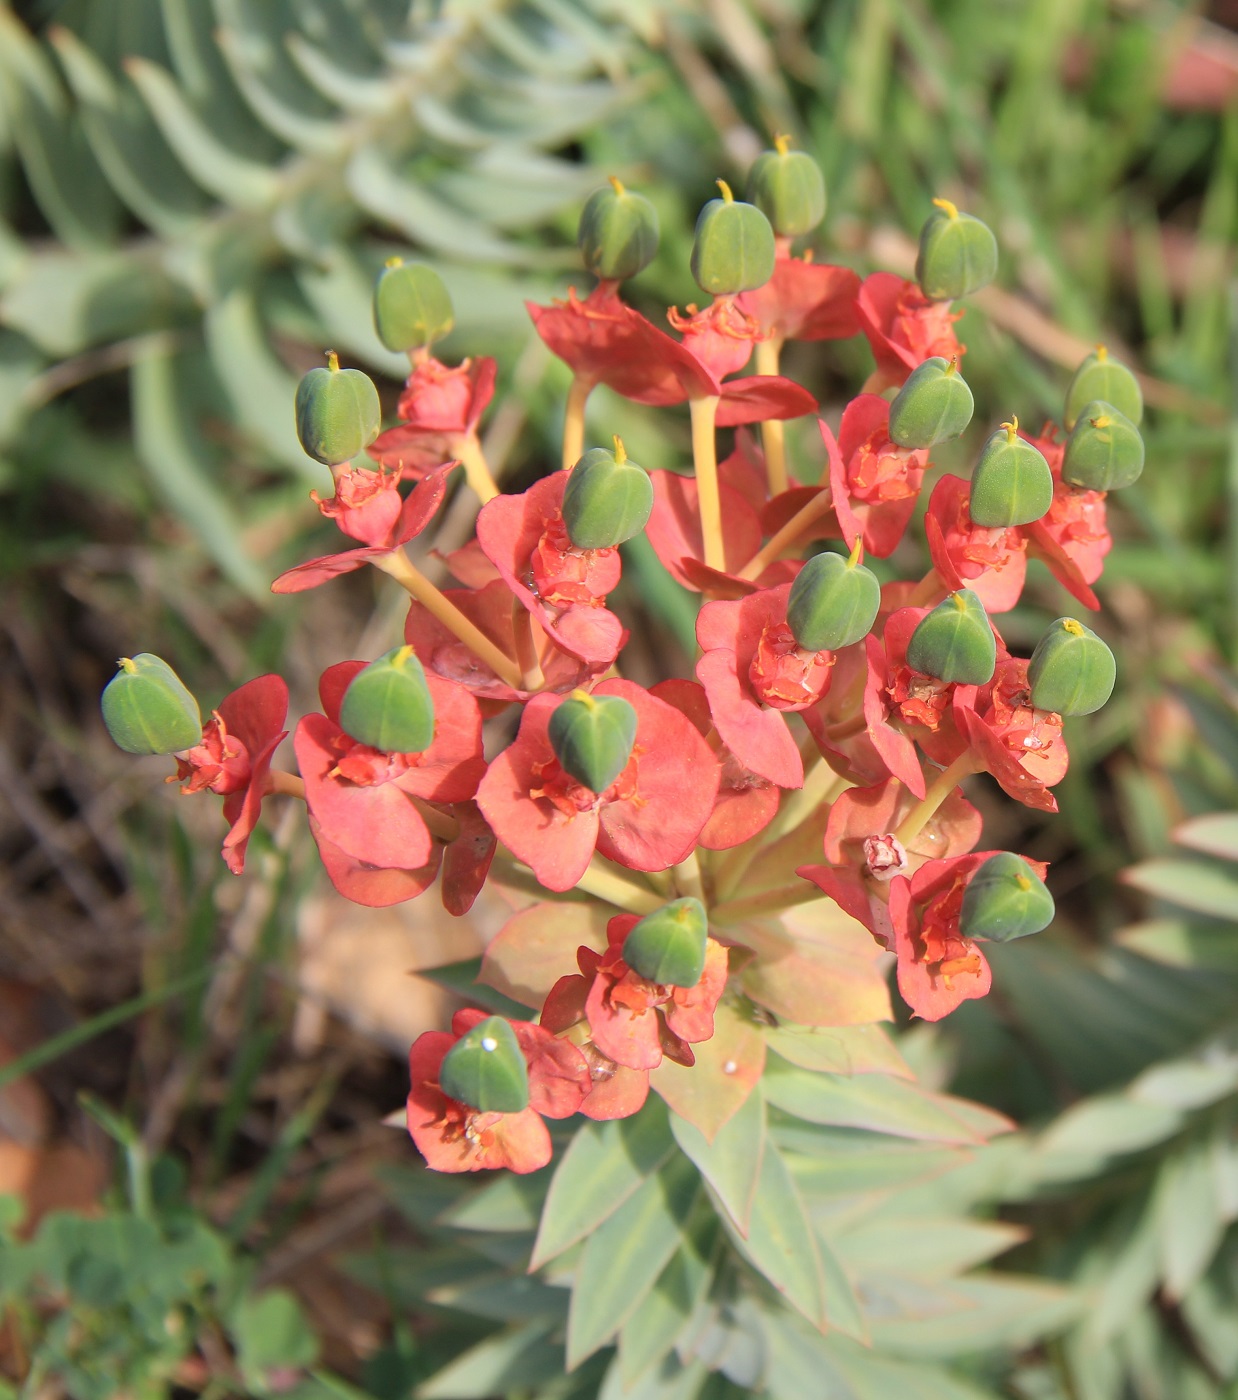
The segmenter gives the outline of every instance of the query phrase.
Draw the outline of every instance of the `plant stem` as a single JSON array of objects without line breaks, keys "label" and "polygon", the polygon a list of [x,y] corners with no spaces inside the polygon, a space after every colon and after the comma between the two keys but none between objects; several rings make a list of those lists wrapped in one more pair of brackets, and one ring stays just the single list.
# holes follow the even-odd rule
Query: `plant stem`
[{"label": "plant stem", "polygon": [[531,615],[518,598],[512,598],[512,617],[517,659],[522,675],[521,688],[527,691],[538,691],[545,682],[533,636]]},{"label": "plant stem", "polygon": [[[761,425],[762,439],[770,495],[774,496],[788,489],[789,481],[786,463],[784,424],[781,420],[768,420]],[[778,375],[780,371],[780,354],[783,342],[782,338],[775,335],[768,340],[758,342],[756,346],[756,370],[758,375]]]},{"label": "plant stem", "polygon": [[653,891],[600,862],[600,858],[595,855],[586,871],[577,884],[578,888],[628,912],[642,915],[650,913],[661,907],[664,901]]},{"label": "plant stem", "polygon": [[673,868],[674,885],[680,897],[694,897],[707,905],[702,877],[702,872],[697,852],[694,850],[681,862]]},{"label": "plant stem", "polygon": [[927,573],[916,585],[903,606],[926,606],[935,601],[940,593],[943,597],[949,591],[934,568],[930,567]]},{"label": "plant stem", "polygon": [[822,490],[794,514],[743,567],[737,577],[754,582],[768,565],[776,560],[785,549],[795,542],[805,530],[832,509],[832,496],[828,488]]},{"label": "plant stem", "polygon": [[748,919],[781,912],[786,909],[824,897],[818,887],[805,880],[793,886],[782,886],[752,895],[746,896],[715,906],[710,915],[711,921],[721,925],[740,923]]},{"label": "plant stem", "polygon": [[585,412],[588,399],[596,382],[578,374],[573,377],[566,404],[561,463],[563,470],[570,470],[583,454],[585,430]]},{"label": "plant stem", "polygon": [[268,774],[266,788],[267,793],[289,795],[305,800],[305,787],[304,780],[298,775],[282,770],[270,770]]},{"label": "plant stem", "polygon": [[373,565],[393,578],[437,620],[467,646],[507,684],[517,689],[521,688],[523,679],[520,667],[487,637],[428,579],[418,571],[401,549],[371,560]]},{"label": "plant stem", "polygon": [[456,839],[460,833],[459,821],[447,814],[442,812],[425,800],[411,794],[407,794],[433,837],[448,843]]},{"label": "plant stem", "polygon": [[475,433],[470,433],[455,440],[455,448],[466,473],[468,483],[483,505],[500,494],[481,447]]},{"label": "plant stem", "polygon": [[715,423],[719,400],[717,396],[690,399],[693,455],[704,549],[704,561],[708,567],[721,571],[726,570],[717,471]]},{"label": "plant stem", "polygon": [[966,750],[941,773],[928,789],[925,798],[914,806],[892,835],[906,848],[917,837],[942,804],[964,778],[975,772],[979,771],[975,757],[970,750]]}]

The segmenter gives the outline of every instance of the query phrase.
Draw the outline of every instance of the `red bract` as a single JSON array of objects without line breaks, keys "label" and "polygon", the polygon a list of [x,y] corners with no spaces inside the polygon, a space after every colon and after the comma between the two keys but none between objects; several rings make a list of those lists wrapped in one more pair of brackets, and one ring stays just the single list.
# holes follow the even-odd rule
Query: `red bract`
[{"label": "red bract", "polygon": [[545,1029],[570,1041],[584,1058],[589,1070],[591,1088],[578,1110],[585,1116],[598,1121],[626,1118],[639,1111],[649,1093],[649,1071],[618,1063],[599,1049],[589,1037],[589,1027],[586,1015],[586,1001],[593,980],[591,976],[568,975],[559,979],[548,994],[539,1020]]},{"label": "red bract", "polygon": [[432,1170],[462,1172],[505,1167],[522,1174],[543,1167],[551,1157],[551,1141],[542,1117],[563,1118],[578,1110],[590,1086],[588,1066],[575,1048],[530,1022],[511,1022],[529,1070],[529,1106],[516,1113],[482,1112],[444,1095],[438,1084],[438,1075],[447,1051],[485,1017],[485,1013],[470,1009],[455,1013],[452,1033],[428,1032],[419,1037],[410,1050],[410,1092],[407,1104],[407,1123],[410,1134]]},{"label": "red bract", "polygon": [[780,800],[777,786],[743,765],[717,735],[710,713],[705,688],[694,682],[673,678],[654,686],[650,693],[672,705],[687,716],[707,742],[713,734],[717,746],[710,744],[721,764],[721,778],[715,808],[699,837],[699,845],[710,850],[729,849],[750,839],[766,827],[777,813]]},{"label": "red bract", "polygon": [[455,803],[453,813],[459,827],[459,834],[443,848],[443,858],[441,894],[444,908],[455,917],[461,917],[469,911],[484,884],[497,847],[497,842],[475,801]]},{"label": "red bract", "polygon": [[653,325],[617,296],[613,282],[601,282],[583,302],[570,290],[568,302],[546,307],[525,303],[538,333],[549,349],[571,367],[577,379],[591,385],[601,383],[633,401],[656,406],[669,406],[693,398],[720,397],[717,426],[729,427],[776,418],[793,418],[815,410],[816,400],[800,386],[778,376],[755,376],[723,384],[691,350]]},{"label": "red bract", "polygon": [[851,337],[861,330],[855,303],[861,286],[859,275],[850,269],[811,261],[811,252],[798,259],[782,252],[776,260],[773,276],[762,288],[740,294],[736,302],[770,336],[779,340],[816,340]]},{"label": "red bract", "polygon": [[929,301],[916,283],[886,272],[876,272],[864,279],[857,297],[857,311],[860,327],[868,340],[877,364],[878,388],[901,386],[910,372],[926,359],[936,356],[962,359],[966,349],[957,340],[952,326],[962,313],[951,312],[949,302]]},{"label": "red bract", "polygon": [[315,489],[309,494],[323,516],[334,520],[342,532],[371,546],[383,548],[397,535],[404,502],[398,491],[399,474],[393,471],[348,468],[335,475],[335,493],[331,498],[322,499]]},{"label": "red bract", "polygon": [[821,752],[829,755],[839,775],[864,787],[896,777],[919,798],[925,794],[924,778],[914,742],[891,722],[891,713],[886,690],[886,661],[881,642],[870,634],[861,646],[846,647],[838,653],[829,691],[819,704],[803,712],[804,719]]},{"label": "red bract", "polygon": [[311,812],[308,817],[309,827],[326,872],[337,893],[352,902],[366,907],[383,908],[418,897],[433,884],[438,875],[444,848],[435,842],[426,864],[416,868],[380,867],[351,855],[326,837],[320,824]]},{"label": "red bract", "polygon": [[[297,566],[277,577],[271,586],[273,592],[283,594],[304,591],[362,567],[371,560],[401,548],[424,530],[442,503],[448,475],[458,464],[451,462],[437,467],[418,482],[403,503],[385,535],[379,533],[377,527],[383,515],[390,512],[389,498],[372,519],[363,514],[354,517],[347,503],[337,498],[319,503],[325,514],[333,514],[343,530],[345,517],[355,528],[353,537],[362,538],[355,530],[374,528],[368,546],[316,559]],[[335,505],[338,500],[338,508],[328,512],[326,507]],[[360,477],[362,473],[353,471],[349,476]],[[382,486],[378,490],[389,491],[393,488]]]},{"label": "red bract", "polygon": [[757,321],[743,310],[733,296],[717,297],[703,312],[693,304],[687,305],[685,314],[672,307],[668,312],[668,321],[682,337],[681,343],[717,381],[742,369],[751,357],[754,344],[768,337]]},{"label": "red bract", "polygon": [[883,559],[897,547],[913,513],[928,460],[928,451],[901,448],[891,441],[888,431],[890,404],[875,394],[860,394],[844,410],[837,444],[824,421],[819,425],[827,453],[833,504],[844,539],[852,542],[858,534],[863,540],[865,552]]},{"label": "red bract", "polygon": [[351,660],[328,668],[320,680],[320,692],[325,714],[309,714],[299,723],[294,740],[308,807],[327,842],[355,860],[382,869],[418,870],[435,859],[434,842],[423,817],[412,798],[443,804],[472,799],[485,768],[481,747],[481,719],[475,700],[462,689],[431,674],[425,678],[435,709],[434,740],[423,753],[388,754],[353,740],[338,725],[339,708],[349,683],[367,663]]},{"label": "red bract", "polygon": [[977,759],[977,765],[988,771],[1011,798],[1038,810],[1057,812],[1057,803],[1047,789],[1062,780],[1067,770],[1069,757],[1062,735],[1062,720],[1058,714],[1034,708],[1031,703],[1026,660],[999,657],[992,684],[984,689],[974,706],[956,698],[954,719]]},{"label": "red bract", "polygon": [[562,771],[546,734],[550,716],[564,697],[539,693],[526,705],[517,738],[490,766],[478,792],[478,804],[498,837],[550,890],[565,891],[577,885],[596,848],[600,854],[630,868],[648,871],[665,869],[688,857],[713,809],[719,781],[719,764],[687,717],[629,681],[609,680],[596,687],[595,695],[619,695],[634,706],[637,716],[635,744],[628,764],[605,793],[595,794]]},{"label": "red bract", "polygon": [[[983,997],[991,989],[991,968],[976,943],[962,934],[958,924],[965,890],[976,871],[994,853],[986,851],[926,862],[909,879],[897,878],[890,888],[889,913],[894,928],[899,991],[916,1016],[935,1022],[954,1010],[963,1000]],[[1042,881],[1048,868],[1043,862],[1027,861]]]},{"label": "red bract", "polygon": [[829,651],[811,652],[798,646],[788,624],[786,614],[789,583],[765,589],[737,601],[716,601],[706,604],[697,618],[697,640],[704,653],[695,667],[708,696],[711,715],[724,742],[744,767],[780,786],[794,788],[803,786],[803,766],[798,746],[779,711],[799,711],[815,704],[828,689],[834,657]]},{"label": "red bract", "polygon": [[1099,602],[1089,585],[1102,574],[1105,558],[1112,546],[1112,539],[1107,528],[1106,493],[1074,487],[1060,479],[1065,444],[1058,440],[1055,425],[1047,424],[1040,437],[1027,439],[1043,453],[1050,466],[1054,482],[1053,501],[1047,514],[1039,521],[1026,527],[1031,554],[1041,559],[1076,599],[1092,610],[1099,609]]},{"label": "red bract", "polygon": [[905,847],[893,834],[914,807],[913,796],[895,779],[871,787],[850,789],[834,801],[827,823],[824,841],[825,865],[800,866],[796,874],[815,883],[845,911],[864,925],[884,947],[894,950],[893,931],[886,905],[894,878],[910,876],[928,861],[970,851],[981,836],[981,817],[956,787],[915,837]]},{"label": "red bract", "polygon": [[[517,690],[500,680],[487,664],[421,605],[415,602],[410,607],[404,630],[405,640],[414,647],[423,667],[465,688],[482,703],[483,714],[497,713],[506,703],[527,698],[528,692]],[[444,596],[508,656],[516,656],[516,645],[513,608],[523,611],[525,605],[514,598],[511,588],[501,579],[495,579],[477,588],[444,590]],[[588,663],[550,644],[540,657],[545,689],[561,694],[594,681],[609,666],[608,662]]]},{"label": "red bract", "polygon": [[182,793],[210,790],[224,797],[223,814],[230,828],[223,842],[222,855],[231,872],[238,875],[243,870],[247,842],[259,819],[263,795],[269,790],[268,775],[273,754],[287,732],[284,728],[288,705],[288,687],[280,676],[269,674],[251,680],[227,696],[204,727],[201,742],[177,757],[177,780],[182,781]]},{"label": "red bract", "polygon": [[459,455],[460,441],[474,435],[480,418],[493,396],[497,364],[490,356],[466,361],[452,369],[428,354],[414,364],[397,406],[401,422],[379,435],[367,453],[385,468],[397,471],[407,478],[416,480],[448,457]]},{"label": "red bract", "polygon": [[[930,610],[926,608],[907,607],[896,610],[886,623],[883,640],[886,663],[885,696],[890,713],[930,759],[945,768],[963,753],[969,744],[958,723],[959,714],[974,707],[977,687],[949,683],[914,670],[906,662],[907,647],[918,624]],[[1005,654],[998,637],[999,656]]]},{"label": "red bract", "polygon": [[1008,611],[1017,606],[1026,577],[1027,535],[1018,527],[984,527],[973,524],[969,511],[970,485],[960,478],[947,474],[940,479],[931,495],[925,519],[925,529],[931,559],[946,593],[967,587],[977,594],[989,615]]},{"label": "red bract", "polygon": [[620,581],[621,565],[618,549],[575,549],[568,538],[561,507],[569,473],[559,471],[541,480],[524,493],[499,495],[483,506],[476,524],[478,543],[513,593],[540,623],[548,635],[559,647],[585,662],[611,664],[627,637],[618,618],[603,607],[604,596]]}]

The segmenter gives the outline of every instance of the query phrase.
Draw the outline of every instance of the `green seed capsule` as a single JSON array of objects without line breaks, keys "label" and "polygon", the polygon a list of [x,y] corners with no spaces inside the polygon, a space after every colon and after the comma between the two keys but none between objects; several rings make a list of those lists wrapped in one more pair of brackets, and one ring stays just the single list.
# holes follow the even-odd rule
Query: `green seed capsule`
[{"label": "green seed capsule", "polygon": [[685,897],[672,902],[641,919],[629,932],[623,946],[623,960],[639,975],[656,984],[693,988],[700,980],[705,966],[707,941],[707,916],[703,905],[697,898]]},{"label": "green seed capsule", "polygon": [[345,692],[340,711],[340,726],[352,739],[387,753],[422,753],[430,747],[434,739],[435,721],[434,707],[423,669],[411,646],[406,645],[391,650],[356,674]]},{"label": "green seed capsule", "polygon": [[295,402],[296,428],[302,447],[308,455],[327,465],[347,463],[375,439],[380,426],[381,410],[375,385],[361,370],[340,370],[337,354],[328,352],[328,366],[309,371],[298,384]]},{"label": "green seed capsule", "polygon": [[444,1057],[439,1072],[439,1087],[448,1097],[483,1112],[517,1113],[529,1106],[528,1066],[512,1026],[504,1018],[493,1016],[481,1022],[454,1044]]},{"label": "green seed capsule", "polygon": [[440,275],[429,265],[405,262],[397,257],[388,261],[376,284],[373,307],[375,329],[384,346],[389,350],[400,352],[426,347],[449,333],[454,325],[454,311],[449,292]]},{"label": "green seed capsule", "polygon": [[659,244],[659,222],[655,208],[645,196],[627,190],[617,179],[611,176],[610,187],[597,190],[586,203],[579,224],[577,241],[586,269],[600,279],[621,280],[635,276],[654,259]]},{"label": "green seed capsule", "polygon": [[549,720],[548,737],[555,755],[565,772],[596,794],[604,792],[622,772],[630,757],[635,739],[637,716],[634,707],[622,697],[590,694],[578,689],[554,710]]},{"label": "green seed capsule", "polygon": [[936,209],[922,227],[915,270],[917,280],[925,296],[932,300],[953,300],[975,292],[992,281],[997,272],[998,252],[996,240],[990,229],[980,219],[961,213],[949,200],[935,199]]},{"label": "green seed capsule", "polygon": [[793,238],[808,233],[823,221],[826,208],[826,192],[822,173],[815,160],[804,152],[789,151],[786,137],[776,137],[774,150],[763,152],[754,163],[748,177],[747,198],[766,215],[777,236]]},{"label": "green seed capsule", "polygon": [[1072,429],[1085,406],[1096,400],[1111,404],[1136,426],[1141,422],[1143,411],[1143,399],[1138,380],[1127,366],[1109,357],[1107,349],[1102,345],[1086,357],[1077,370],[1067,391],[1063,424],[1068,430]]},{"label": "green seed capsule", "polygon": [[983,447],[973,472],[970,485],[970,516],[975,525],[994,528],[1029,524],[1042,518],[1051,507],[1053,495],[1052,472],[1043,454],[1035,447],[1018,436],[1018,419],[1014,418],[990,436]]},{"label": "green seed capsule", "polygon": [[932,356],[913,370],[891,404],[888,429],[891,440],[902,448],[925,449],[959,436],[969,426],[974,410],[974,402],[971,390],[957,370],[957,361]]},{"label": "green seed capsule", "polygon": [[1073,485],[1096,491],[1109,491],[1131,485],[1141,475],[1144,464],[1144,443],[1137,427],[1116,408],[1102,400],[1093,400],[1082,408],[1067,441],[1063,458],[1062,480]]},{"label": "green seed capsule", "polygon": [[907,664],[915,670],[948,683],[983,685],[993,678],[996,661],[996,641],[980,598],[971,589],[962,589],[950,595],[924,617],[913,632],[907,647]]},{"label": "green seed capsule", "polygon": [[579,549],[597,549],[613,547],[639,534],[649,520],[654,500],[652,483],[646,471],[628,459],[621,441],[616,435],[614,452],[600,448],[588,449],[572,469],[565,489],[562,507],[563,518],[573,546]]},{"label": "green seed capsule", "polygon": [[1055,712],[1063,716],[1089,714],[1101,708],[1111,696],[1116,680],[1116,661],[1107,644],[1091,630],[1073,618],[1059,618],[1050,626],[1035,648],[1028,669],[1032,703],[1036,708]]},{"label": "green seed capsule", "polygon": [[724,197],[707,202],[697,220],[690,268],[698,284],[706,292],[716,296],[733,294],[763,286],[773,274],[776,250],[773,230],[765,214],[753,204],[736,201],[725,182],[717,181]]},{"label": "green seed capsule", "polygon": [[202,727],[198,703],[173,670],[158,655],[140,653],[134,657],[120,659],[120,671],[107,685],[101,697],[102,718],[112,739],[124,751],[135,754],[171,754],[191,748],[202,739]]},{"label": "green seed capsule", "polygon": [[1026,862],[1014,853],[1002,852],[994,855],[977,869],[964,892],[959,921],[960,931],[967,937],[1006,942],[1040,932],[1052,922],[1055,912],[1054,900],[1048,889]]},{"label": "green seed capsule", "polygon": [[787,619],[798,646],[810,651],[837,650],[860,640],[870,632],[880,607],[880,584],[876,576],[859,562],[862,545],[858,537],[849,559],[828,551],[817,554],[808,560],[792,584],[788,598]]}]

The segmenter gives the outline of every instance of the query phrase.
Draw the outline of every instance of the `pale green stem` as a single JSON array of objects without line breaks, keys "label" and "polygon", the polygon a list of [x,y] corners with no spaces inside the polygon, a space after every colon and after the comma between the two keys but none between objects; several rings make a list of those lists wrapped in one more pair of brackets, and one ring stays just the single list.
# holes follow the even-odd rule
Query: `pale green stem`
[{"label": "pale green stem", "polygon": [[577,375],[572,380],[566,405],[561,463],[563,470],[570,470],[583,455],[584,445],[586,404],[596,382],[591,379]]},{"label": "pale green stem", "polygon": [[970,750],[966,750],[943,771],[928,789],[925,798],[912,809],[894,832],[894,836],[905,848],[918,837],[924,827],[963,779],[979,770],[975,757]]},{"label": "pale green stem", "polygon": [[715,906],[710,915],[711,922],[721,925],[732,925],[765,915],[776,914],[786,909],[824,897],[821,890],[811,882],[803,881],[793,886],[784,886],[743,897]]},{"label": "pale green stem", "polygon": [[665,902],[646,886],[637,883],[614,869],[600,863],[600,858],[595,856],[577,884],[578,888],[627,912],[643,915],[654,912]]},{"label": "pale green stem", "polygon": [[719,398],[714,396],[690,399],[693,455],[704,549],[704,563],[717,571],[725,571],[725,560],[717,470],[715,423]]},{"label": "pale green stem", "polygon": [[673,868],[673,879],[675,887],[681,897],[694,897],[707,905],[702,876],[702,871],[696,850]]},{"label": "pale green stem", "polygon": [[468,483],[480,500],[483,505],[498,495],[499,491],[478,440],[474,432],[456,439],[454,446],[465,471]]},{"label": "pale green stem", "polygon": [[[769,420],[761,425],[763,447],[766,464],[768,485],[771,496],[776,495],[788,489],[789,479],[786,463],[784,424],[781,420]],[[756,370],[759,375],[778,375],[780,371],[780,354],[783,342],[781,337],[776,336],[756,344]]]},{"label": "pale green stem", "polygon": [[789,547],[795,543],[808,528],[832,509],[833,501],[829,491],[826,487],[798,510],[743,567],[738,573],[738,577],[752,582]]}]

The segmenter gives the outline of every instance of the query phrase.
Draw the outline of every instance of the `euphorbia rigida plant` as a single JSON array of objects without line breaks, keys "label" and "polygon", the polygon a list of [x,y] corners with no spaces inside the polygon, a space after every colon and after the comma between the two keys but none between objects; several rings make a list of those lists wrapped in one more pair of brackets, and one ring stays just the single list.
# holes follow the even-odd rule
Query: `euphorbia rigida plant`
[{"label": "euphorbia rigida plant", "polygon": [[[301,800],[328,877],[343,897],[373,908],[433,896],[462,917],[488,881],[513,910],[481,961],[475,1003],[412,1044],[406,1124],[417,1149],[435,1171],[537,1173],[558,1156],[553,1181],[536,1191],[530,1266],[572,1290],[566,1320],[552,1309],[536,1341],[565,1342],[569,1369],[618,1340],[603,1392],[688,1396],[722,1383],[802,1396],[794,1357],[854,1375],[879,1321],[911,1306],[873,1283],[868,1257],[838,1236],[820,1171],[837,1153],[885,1142],[973,1145],[1009,1126],[994,1113],[916,1087],[879,1022],[891,1018],[887,968],[912,1015],[934,1023],[992,986],[985,947],[1040,932],[1054,917],[1042,862],[983,847],[981,818],[961,785],[984,773],[1015,801],[1050,813],[1068,762],[1062,720],[1098,709],[1115,685],[1112,653],[1078,618],[1059,617],[1027,658],[1010,653],[997,624],[1019,602],[1031,556],[1086,610],[1107,549],[1106,497],[1143,469],[1138,381],[1101,348],[1081,366],[1067,394],[1063,424],[1030,435],[1012,415],[987,437],[970,478],[940,476],[923,515],[930,565],[924,576],[881,582],[865,561],[891,558],[912,521],[934,448],[966,431],[975,411],[951,305],[993,278],[998,249],[986,225],[939,198],[922,232],[916,280],[855,273],[793,250],[823,217],[826,196],[816,163],[781,139],[755,163],[744,201],[723,184],[699,215],[691,264],[703,302],[668,312],[671,335],[624,301],[620,286],[653,258],[659,234],[652,204],[614,179],[585,205],[578,241],[593,289],[529,311],[538,335],[571,369],[561,464],[521,493],[501,491],[477,433],[496,386],[493,359],[444,364],[432,349],[453,324],[449,294],[433,269],[393,259],[376,285],[375,324],[383,344],[411,359],[397,423],[381,432],[375,387],[332,355],[300,384],[295,417],[304,449],[330,470],[335,493],[314,499],[350,544],[280,575],[276,593],[307,591],[368,564],[411,595],[404,632],[381,657],[339,660],[320,677],[321,708],[294,726],[295,771],[271,762],[288,729],[285,681],[262,675],[220,700],[207,722],[168,664],[148,654],[124,659],[102,702],[112,736],[130,752],[174,754],[184,793],[209,789],[224,798],[224,859],[237,874],[268,797]],[[643,686],[624,674],[625,621],[607,606],[624,570],[623,544],[643,531],[675,582],[700,598],[694,673]],[[864,334],[877,367],[836,428],[819,418],[818,459],[805,481],[789,472],[783,424],[817,411],[812,391],[780,374],[784,343]],[[624,452],[621,422],[590,442],[585,407],[599,383],[635,403],[690,412],[692,470],[647,472]],[[458,490],[477,497],[475,537],[446,560],[459,586],[439,589],[407,552]],[[760,1339],[758,1360],[705,1344],[702,1317]]]}]

